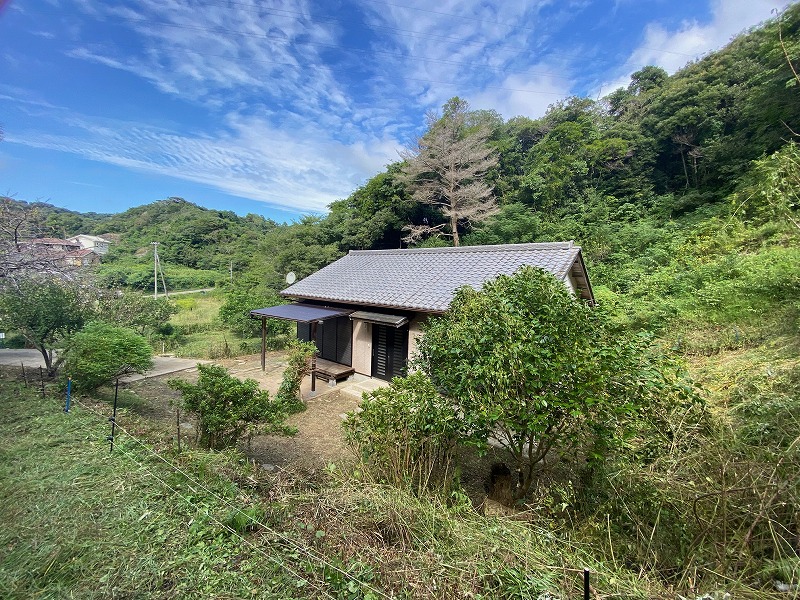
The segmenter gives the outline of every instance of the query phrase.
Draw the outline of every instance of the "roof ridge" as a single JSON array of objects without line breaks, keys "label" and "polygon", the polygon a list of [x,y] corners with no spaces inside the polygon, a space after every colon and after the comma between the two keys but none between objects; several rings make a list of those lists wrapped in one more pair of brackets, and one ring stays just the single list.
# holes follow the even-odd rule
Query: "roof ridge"
[{"label": "roof ridge", "polygon": [[348,254],[355,255],[362,255],[367,254],[371,255],[380,254],[384,255],[395,254],[433,254],[444,253],[483,252],[533,250],[570,249],[576,249],[580,250],[580,246],[576,246],[572,240],[568,241],[558,242],[523,243],[517,244],[482,245],[450,247],[418,248],[414,248],[379,250],[350,250]]}]

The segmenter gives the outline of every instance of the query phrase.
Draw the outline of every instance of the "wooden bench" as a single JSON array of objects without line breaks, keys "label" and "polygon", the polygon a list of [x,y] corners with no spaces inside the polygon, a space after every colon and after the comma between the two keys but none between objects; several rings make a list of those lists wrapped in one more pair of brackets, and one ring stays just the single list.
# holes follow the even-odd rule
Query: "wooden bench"
[{"label": "wooden bench", "polygon": [[316,376],[329,382],[333,380],[337,382],[346,378],[355,373],[355,371],[352,367],[323,359],[317,358],[316,361]]}]

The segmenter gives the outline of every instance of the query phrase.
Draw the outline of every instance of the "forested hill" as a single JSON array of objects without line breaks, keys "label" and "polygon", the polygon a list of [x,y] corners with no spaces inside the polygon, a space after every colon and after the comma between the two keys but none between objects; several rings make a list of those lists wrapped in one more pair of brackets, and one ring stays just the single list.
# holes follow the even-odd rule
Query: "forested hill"
[{"label": "forested hill", "polygon": [[[575,97],[556,103],[539,120],[521,116],[504,121],[496,112],[478,109],[467,112],[468,128],[488,127],[490,144],[500,161],[486,176],[500,207],[499,213],[482,223],[461,221],[459,228],[463,244],[489,244],[574,239],[584,247],[593,281],[604,303],[620,305],[620,320],[639,326],[659,328],[679,314],[715,315],[730,299],[726,284],[746,286],[746,277],[784,275],[769,285],[780,289],[794,281],[795,266],[798,154],[794,141],[800,131],[800,83],[795,72],[800,68],[800,5],[793,5],[778,19],[734,39],[728,46],[669,76],[658,67],[646,67],[634,74],[631,84],[597,101]],[[239,217],[230,212],[207,210],[180,199],[163,200],[116,215],[78,215],[59,210],[48,216],[57,233],[117,233],[120,239],[103,270],[116,272],[107,283],[149,287],[146,250],[157,239],[164,264],[204,270],[203,278],[223,280],[232,264],[238,286],[280,287],[287,270],[304,276],[351,249],[399,247],[407,223],[441,223],[445,217],[433,207],[413,202],[399,175],[402,165],[396,162],[341,201],[333,203],[326,217],[308,217],[284,226],[254,215]],[[431,237],[422,244],[447,243]]]}]

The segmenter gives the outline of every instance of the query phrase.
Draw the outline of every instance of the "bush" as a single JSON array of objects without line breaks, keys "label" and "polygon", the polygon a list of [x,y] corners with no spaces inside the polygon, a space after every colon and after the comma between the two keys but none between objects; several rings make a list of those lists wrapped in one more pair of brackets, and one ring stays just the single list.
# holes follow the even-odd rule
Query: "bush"
[{"label": "bush", "polygon": [[89,392],[120,377],[134,373],[142,373],[152,367],[152,350],[146,339],[131,329],[116,326],[101,322],[91,322],[72,337],[66,349],[65,370],[67,375],[73,379],[73,386],[76,391]]},{"label": "bush", "polygon": [[419,342],[419,366],[458,409],[463,418],[465,436],[485,448],[491,438],[501,445],[521,477],[521,484],[515,492],[517,499],[525,496],[532,487],[536,466],[556,446],[562,453],[580,446],[590,460],[601,461],[614,445],[619,445],[649,406],[694,398],[692,387],[683,384],[680,369],[661,361],[658,353],[648,352],[648,340],[613,333],[599,312],[574,298],[562,282],[543,270],[526,267],[513,276],[502,276],[484,285],[480,292],[468,287],[458,290],[447,314],[431,320]]},{"label": "bush", "polygon": [[394,378],[389,388],[381,388],[364,395],[360,412],[349,414],[343,425],[346,440],[372,477],[419,493],[434,487],[447,486],[452,474],[453,453],[461,430],[461,422],[452,405],[438,393],[426,375],[418,372],[403,378]]},{"label": "bush", "polygon": [[276,395],[276,401],[289,413],[299,412],[306,408],[301,396],[300,388],[303,378],[310,374],[310,359],[318,350],[312,342],[300,342],[296,340],[292,343],[289,353],[287,366],[283,374],[283,378]]},{"label": "bush", "polygon": [[[251,310],[283,303],[282,299],[273,292],[261,293],[250,290],[243,291],[235,290],[228,293],[224,303],[219,310],[220,320],[234,332],[243,337],[253,337],[261,335],[261,321],[251,318],[249,314]],[[291,325],[288,321],[274,319],[266,319],[267,340],[273,337],[287,333]]]},{"label": "bush", "polygon": [[230,375],[223,366],[198,364],[199,378],[198,383],[194,384],[178,379],[170,379],[167,385],[183,393],[183,409],[196,415],[199,421],[200,443],[204,448],[221,449],[235,444],[245,432],[277,433],[286,435],[293,434],[293,430],[284,424],[286,414],[279,402],[271,401],[267,391],[260,390],[257,382],[251,379],[241,380]]}]

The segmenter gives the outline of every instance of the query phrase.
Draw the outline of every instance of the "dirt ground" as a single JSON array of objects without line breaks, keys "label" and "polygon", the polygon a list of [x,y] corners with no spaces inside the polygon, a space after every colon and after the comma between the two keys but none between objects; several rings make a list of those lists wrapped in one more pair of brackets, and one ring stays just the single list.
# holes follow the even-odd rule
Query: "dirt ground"
[{"label": "dirt ground", "polygon": [[[310,388],[310,378],[305,378],[301,389],[308,408],[303,412],[290,416],[286,423],[299,429],[297,435],[291,437],[277,436],[255,436],[249,445],[243,444],[242,449],[247,455],[266,468],[295,466],[311,470],[321,468],[348,455],[344,444],[340,425],[346,413],[355,410],[359,403],[358,398],[341,392],[341,387],[329,387],[325,381],[317,381],[316,393],[312,394]],[[168,387],[167,381],[173,377],[196,382],[198,374],[196,368],[171,375],[151,378],[126,384],[125,388],[137,396],[137,401],[126,407],[147,418],[162,422],[168,428],[175,429],[176,405],[180,399],[180,393]],[[235,377],[255,379],[261,387],[273,394],[278,390],[286,363],[285,354],[281,352],[271,352],[267,354],[265,371],[261,371],[260,354],[216,361],[227,368]],[[188,419],[183,419],[182,433],[190,437],[194,435],[193,423]]]}]

